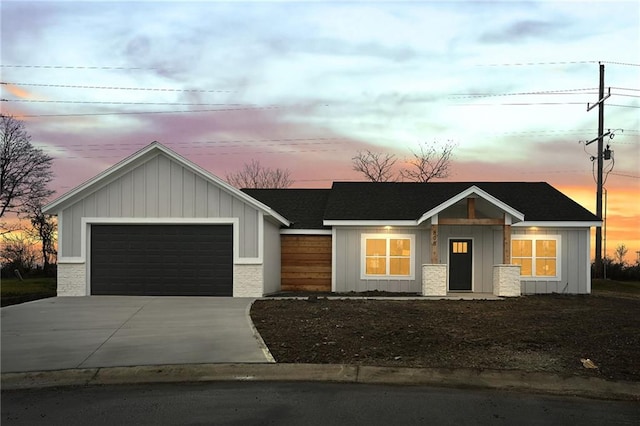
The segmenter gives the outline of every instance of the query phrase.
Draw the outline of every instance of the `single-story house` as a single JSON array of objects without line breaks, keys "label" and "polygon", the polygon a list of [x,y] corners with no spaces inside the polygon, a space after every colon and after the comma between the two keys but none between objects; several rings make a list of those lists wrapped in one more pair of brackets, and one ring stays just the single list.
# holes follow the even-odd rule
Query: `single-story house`
[{"label": "single-story house", "polygon": [[156,141],[47,205],[43,211],[58,216],[58,294],[62,296],[106,295],[189,295],[257,297],[282,291],[363,291],[374,290],[418,293],[427,296],[443,296],[452,292],[491,293],[506,296],[539,293],[590,293],[590,228],[602,222],[594,215],[545,182],[458,182],[418,183],[335,182],[330,189],[253,189],[239,190],[162,145]]}]

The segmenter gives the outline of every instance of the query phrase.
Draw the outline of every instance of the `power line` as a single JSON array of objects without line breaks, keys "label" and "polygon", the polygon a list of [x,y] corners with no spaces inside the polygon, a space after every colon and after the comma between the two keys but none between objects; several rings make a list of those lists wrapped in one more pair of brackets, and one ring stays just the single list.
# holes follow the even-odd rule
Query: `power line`
[{"label": "power line", "polygon": [[480,67],[484,67],[515,66],[528,66],[551,65],[564,65],[587,64],[607,64],[629,66],[640,67],[640,64],[634,63],[611,61],[581,60],[583,61],[561,61],[539,62],[527,62],[505,63],[476,64],[476,66]]},{"label": "power line", "polygon": [[459,94],[454,94],[450,97],[479,97],[510,96],[533,95],[565,94],[574,94],[577,92],[587,92],[585,94],[592,94],[587,91],[596,91],[598,88],[582,88],[580,89],[568,89],[552,90],[540,91],[524,92],[502,93],[495,94],[491,93],[481,93]]},{"label": "power line", "polygon": [[188,103],[166,102],[134,102],[112,101],[86,101],[64,100],[42,100],[20,99],[6,99],[2,98],[0,102],[10,102],[33,103],[48,103],[71,104],[92,104],[115,105],[153,105],[164,106],[168,105],[177,106],[252,106],[256,104],[225,103]]},{"label": "power line", "polygon": [[[346,147],[341,149],[319,149],[297,150],[291,150],[285,151],[281,150],[261,151],[251,151],[251,155],[290,154],[309,153],[332,152],[339,152],[352,151]],[[56,158],[71,159],[102,159],[121,158],[121,155],[97,156],[70,156],[62,154],[52,153],[52,157]],[[247,152],[239,151],[234,152],[224,151],[217,151],[215,152],[206,152],[197,154],[200,156],[206,155],[207,156],[220,156],[243,155],[247,155]],[[58,157],[59,154],[63,157]]]},{"label": "power line", "polygon": [[[272,146],[304,146],[327,145],[338,144],[346,138],[281,138],[279,139],[250,139],[195,141],[169,141],[164,143],[171,146],[179,145],[197,149],[202,148],[211,148],[211,145],[223,145],[223,148],[231,147]],[[111,143],[103,144],[67,144],[57,147],[51,147],[42,143],[35,143],[34,145],[56,150],[63,150],[73,148],[73,151],[83,151],[88,150],[92,151],[98,149],[108,151],[113,151],[130,150],[131,144],[115,144]]]},{"label": "power line", "polygon": [[609,174],[618,176],[632,178],[636,179],[640,179],[640,176],[636,175],[627,174],[623,173],[611,172]]},{"label": "power line", "polygon": [[88,70],[155,70],[156,68],[129,67],[113,66],[74,66],[52,65],[0,65],[0,67],[5,68],[23,68],[46,69],[65,69]]},{"label": "power line", "polygon": [[58,84],[32,83],[4,82],[0,82],[0,85],[30,86],[37,87],[45,87],[68,88],[87,89],[110,90],[148,91],[165,92],[178,92],[201,93],[238,93],[234,90],[215,90],[193,89],[158,88],[123,87],[115,86],[104,86],[82,85]]},{"label": "power line", "polygon": [[287,107],[279,106],[268,106],[266,107],[254,107],[232,108],[209,109],[195,110],[180,110],[158,111],[146,111],[124,112],[89,113],[84,113],[52,114],[38,114],[20,115],[19,117],[27,118],[48,117],[70,117],[93,116],[133,115],[162,114],[196,113],[213,112],[253,111],[282,109]]}]

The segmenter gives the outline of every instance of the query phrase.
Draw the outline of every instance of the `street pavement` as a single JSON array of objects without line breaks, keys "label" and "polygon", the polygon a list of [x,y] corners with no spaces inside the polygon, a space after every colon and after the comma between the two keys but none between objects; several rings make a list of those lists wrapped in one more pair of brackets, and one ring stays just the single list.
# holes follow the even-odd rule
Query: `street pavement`
[{"label": "street pavement", "polygon": [[249,308],[254,299],[245,298],[189,297],[153,297],[96,296],[92,297],[57,297],[1,308],[1,373],[102,367],[168,364],[215,363],[263,363],[273,361],[259,336],[255,333],[249,315]]},{"label": "street pavement", "polygon": [[403,386],[331,383],[210,382],[201,383],[116,385],[18,390],[2,392],[1,425],[141,425],[303,425],[500,425],[578,425],[582,426],[619,425],[636,425],[640,423],[640,410],[636,401],[607,401],[570,397],[538,395],[490,390],[437,388],[422,386]]}]

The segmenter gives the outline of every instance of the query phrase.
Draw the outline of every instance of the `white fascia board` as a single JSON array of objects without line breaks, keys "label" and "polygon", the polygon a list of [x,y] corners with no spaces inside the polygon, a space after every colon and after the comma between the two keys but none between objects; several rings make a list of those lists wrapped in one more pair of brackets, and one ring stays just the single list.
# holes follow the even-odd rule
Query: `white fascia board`
[{"label": "white fascia board", "polygon": [[273,217],[282,224],[286,226],[291,225],[289,221],[266,205],[253,198],[232,186],[226,182],[156,141],[154,141],[142,149],[109,168],[48,204],[43,208],[43,212],[50,214],[57,209],[61,210],[60,206],[67,203],[86,190],[94,186],[98,186],[100,182],[117,173],[146,156],[151,157],[152,151],[159,151],[155,154],[162,153],[182,166],[192,171],[199,176],[207,181],[221,187],[226,191],[246,202],[269,216]]},{"label": "white fascia board", "polygon": [[280,232],[281,235],[332,235],[332,230],[307,229],[281,229]]},{"label": "white fascia board", "polygon": [[349,226],[366,227],[389,226],[417,226],[420,224],[414,220],[374,220],[370,221],[364,220],[324,220],[322,225],[329,226]]},{"label": "white fascia board", "polygon": [[562,227],[571,228],[586,228],[602,226],[602,221],[524,221],[511,225],[514,227],[535,227],[546,228],[551,227],[558,228]]},{"label": "white fascia board", "polygon": [[474,185],[471,186],[471,187],[425,213],[416,221],[419,225],[434,215],[439,213],[460,201],[474,194],[484,199],[519,221],[524,221],[524,214],[515,209],[491,195]]}]

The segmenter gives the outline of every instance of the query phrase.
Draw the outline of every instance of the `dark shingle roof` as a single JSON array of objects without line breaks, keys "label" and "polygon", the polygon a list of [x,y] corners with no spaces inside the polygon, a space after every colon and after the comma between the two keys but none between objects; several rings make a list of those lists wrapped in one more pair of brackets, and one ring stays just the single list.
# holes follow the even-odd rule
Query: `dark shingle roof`
[{"label": "dark shingle roof", "polygon": [[597,217],[561,192],[544,182],[448,182],[426,183],[385,183],[363,182],[334,182],[325,212],[324,220],[416,220],[425,213],[459,194],[472,186],[476,186],[506,204],[524,214],[526,221],[597,221]]},{"label": "dark shingle roof", "polygon": [[330,189],[241,189],[245,193],[270,207],[283,216],[288,220],[292,222],[290,229],[331,229],[322,224]]},{"label": "dark shingle roof", "polygon": [[243,189],[245,193],[267,205],[294,223],[291,229],[328,229],[322,225],[323,220],[380,220],[417,220],[425,213],[449,200],[472,186],[476,186],[509,206],[524,214],[526,221],[584,221],[591,222],[600,220],[595,215],[547,183],[541,182],[451,182],[415,183],[335,182],[331,189]]}]

